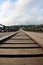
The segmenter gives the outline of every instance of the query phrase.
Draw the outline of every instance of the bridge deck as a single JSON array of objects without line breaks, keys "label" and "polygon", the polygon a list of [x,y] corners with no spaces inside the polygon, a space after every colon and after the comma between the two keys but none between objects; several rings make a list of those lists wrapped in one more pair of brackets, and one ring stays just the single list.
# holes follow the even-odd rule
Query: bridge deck
[{"label": "bridge deck", "polygon": [[0,65],[43,65],[43,50],[41,46],[37,43],[36,42],[32,37],[22,30],[20,30],[16,33],[13,33],[12,35],[12,33],[9,35],[5,37],[4,36],[4,40],[3,37],[0,42],[1,43],[0,46]]}]

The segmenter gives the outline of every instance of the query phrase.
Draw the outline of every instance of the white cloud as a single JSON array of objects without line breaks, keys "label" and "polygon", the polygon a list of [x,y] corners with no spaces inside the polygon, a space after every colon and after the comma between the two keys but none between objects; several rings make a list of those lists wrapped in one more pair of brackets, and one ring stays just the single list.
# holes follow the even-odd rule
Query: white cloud
[{"label": "white cloud", "polygon": [[43,17],[38,17],[37,21],[38,20],[43,21]]},{"label": "white cloud", "polygon": [[[13,25],[15,23],[15,24],[27,24],[28,21],[31,24],[31,23],[33,24],[34,23],[34,24],[36,24],[40,22],[43,23],[43,1],[42,0],[18,0],[16,2],[13,2],[9,0],[7,0],[3,2],[2,5],[0,6],[0,23],[5,24],[5,25]],[[39,22],[38,20],[40,20]],[[42,19],[42,22],[41,22]],[[36,21],[34,22],[34,21]],[[33,22],[33,23],[32,23]]]}]

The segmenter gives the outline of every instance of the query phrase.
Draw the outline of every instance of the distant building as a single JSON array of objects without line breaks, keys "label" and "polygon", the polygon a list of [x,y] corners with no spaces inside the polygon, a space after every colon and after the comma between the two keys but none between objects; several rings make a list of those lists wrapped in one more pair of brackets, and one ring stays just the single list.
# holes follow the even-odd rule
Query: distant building
[{"label": "distant building", "polygon": [[5,31],[5,25],[0,24],[0,32]]}]

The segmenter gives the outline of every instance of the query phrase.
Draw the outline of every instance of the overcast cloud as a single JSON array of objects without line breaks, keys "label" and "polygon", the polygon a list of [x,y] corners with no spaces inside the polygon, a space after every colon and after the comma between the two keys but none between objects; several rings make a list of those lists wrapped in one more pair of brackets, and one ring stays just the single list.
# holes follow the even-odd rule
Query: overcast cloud
[{"label": "overcast cloud", "polygon": [[24,24],[22,25],[26,24],[24,25],[31,24],[43,24],[43,0],[0,0],[0,24],[9,25],[15,25],[13,24],[19,25]]}]

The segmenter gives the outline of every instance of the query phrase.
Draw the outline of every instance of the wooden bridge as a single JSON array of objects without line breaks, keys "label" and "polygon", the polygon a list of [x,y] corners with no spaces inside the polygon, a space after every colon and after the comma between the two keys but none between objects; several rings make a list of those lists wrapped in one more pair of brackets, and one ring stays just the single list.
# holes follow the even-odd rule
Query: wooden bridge
[{"label": "wooden bridge", "polygon": [[[6,35],[4,34],[4,36],[0,38],[0,65],[43,65],[43,47],[41,43],[38,43],[37,39],[29,33],[29,34],[23,30],[21,29],[19,31],[16,32],[9,32],[9,34],[8,33]],[[30,35],[29,35],[30,34]],[[36,40],[35,39],[36,39]]]}]

